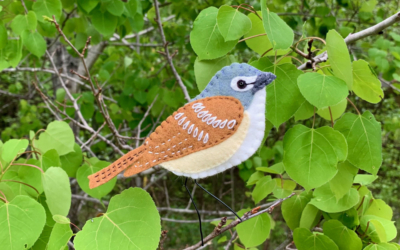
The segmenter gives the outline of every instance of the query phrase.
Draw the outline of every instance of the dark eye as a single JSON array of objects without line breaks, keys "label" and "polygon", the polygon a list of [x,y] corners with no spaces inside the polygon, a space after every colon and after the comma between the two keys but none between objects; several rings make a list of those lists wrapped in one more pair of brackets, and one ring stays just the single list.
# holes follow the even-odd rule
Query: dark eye
[{"label": "dark eye", "polygon": [[243,80],[239,80],[237,83],[237,87],[240,89],[242,89],[246,88],[247,85],[245,81]]}]

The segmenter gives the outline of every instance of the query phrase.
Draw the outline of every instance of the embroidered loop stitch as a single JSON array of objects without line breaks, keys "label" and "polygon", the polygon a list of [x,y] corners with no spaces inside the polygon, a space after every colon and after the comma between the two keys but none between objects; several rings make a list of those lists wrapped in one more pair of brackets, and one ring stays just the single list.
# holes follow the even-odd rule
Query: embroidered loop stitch
[{"label": "embroidered loop stitch", "polygon": [[201,118],[209,112],[207,111],[202,111],[198,113],[197,116],[199,118]]},{"label": "embroidered loop stitch", "polygon": [[213,122],[212,125],[214,128],[217,128],[221,122],[221,120],[217,120]]},{"label": "embroidered loop stitch", "polygon": [[229,120],[228,126],[227,124],[228,129],[232,129],[235,125],[236,124],[236,120],[231,120],[230,122]]},{"label": "embroidered loop stitch", "polygon": [[194,124],[193,124],[189,127],[188,132],[189,136],[193,130],[194,126]]},{"label": "embroidered loop stitch", "polygon": [[209,138],[209,136],[207,132],[205,136],[204,135],[203,143],[207,143]]},{"label": "embroidered loop stitch", "polygon": [[207,114],[202,117],[202,121],[205,122],[213,115],[211,114]]},{"label": "embroidered loop stitch", "polygon": [[181,117],[183,117],[181,116],[185,113],[180,113],[176,114],[174,118],[177,120]]},{"label": "embroidered loop stitch", "polygon": [[222,122],[221,121],[220,128],[223,129],[224,128],[228,121],[227,119],[225,120]]},{"label": "embroidered loop stitch", "polygon": [[203,135],[203,131],[201,131],[198,137],[198,141],[200,141],[201,140]]},{"label": "embroidered loop stitch", "polygon": [[193,137],[197,137],[198,132],[198,128],[196,127],[193,133]]},{"label": "embroidered loop stitch", "polygon": [[183,125],[181,124],[185,121],[186,117],[183,117],[183,118],[179,120],[178,124],[181,125]]},{"label": "embroidered loop stitch", "polygon": [[191,121],[187,121],[183,126],[183,129],[186,129],[188,126],[190,122]]},{"label": "embroidered loop stitch", "polygon": [[206,123],[209,125],[210,125],[218,118],[215,116],[210,118],[209,118]]}]

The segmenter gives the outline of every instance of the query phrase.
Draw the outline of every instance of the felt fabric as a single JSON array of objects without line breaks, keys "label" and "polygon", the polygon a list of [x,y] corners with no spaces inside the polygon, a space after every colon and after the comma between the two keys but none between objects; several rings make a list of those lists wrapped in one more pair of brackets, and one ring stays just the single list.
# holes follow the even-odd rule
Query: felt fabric
[{"label": "felt fabric", "polygon": [[248,132],[250,124],[250,120],[249,116],[247,112],[244,112],[244,117],[237,131],[230,137],[226,140],[217,145],[207,149],[196,152],[180,158],[162,163],[161,166],[168,170],[173,172],[178,175],[182,175],[189,176],[195,179],[200,173],[207,172],[222,164],[232,157],[242,144]]},{"label": "felt fabric", "polygon": [[[250,124],[245,138],[238,149],[231,157],[221,164],[207,170],[197,173],[186,173],[175,171],[171,171],[177,175],[189,177],[195,179],[203,178],[217,174],[222,172],[232,167],[237,165],[246,160],[254,154],[257,150],[261,144],[264,136],[265,128],[265,114],[266,96],[266,92],[265,88],[259,91],[254,95],[254,99],[252,103],[249,108],[245,112],[245,116],[248,116]],[[214,146],[211,150],[215,148]]]},{"label": "felt fabric", "polygon": [[[254,91],[237,91],[232,84],[232,80],[234,80],[236,84],[238,78],[242,77],[245,79],[254,77],[256,78],[261,75],[266,79],[268,84],[274,80],[276,76],[270,73],[266,73],[259,70],[245,63],[234,63],[229,66],[223,67],[210,81],[204,90],[197,96],[192,100],[198,100],[206,97],[217,96],[231,96],[241,101],[241,102],[246,111],[250,106],[253,100],[254,95]],[[261,87],[262,89],[265,85]],[[245,82],[249,83],[248,81]]]},{"label": "felt fabric", "polygon": [[124,176],[131,176],[151,167],[158,164],[180,158],[187,155],[215,146],[231,137],[237,130],[242,121],[244,109],[240,102],[236,99],[232,97],[224,97],[218,96],[216,97],[210,97],[192,102],[179,109],[164,121],[150,136],[144,143],[148,149],[137,161],[133,162],[133,166],[125,171]]}]

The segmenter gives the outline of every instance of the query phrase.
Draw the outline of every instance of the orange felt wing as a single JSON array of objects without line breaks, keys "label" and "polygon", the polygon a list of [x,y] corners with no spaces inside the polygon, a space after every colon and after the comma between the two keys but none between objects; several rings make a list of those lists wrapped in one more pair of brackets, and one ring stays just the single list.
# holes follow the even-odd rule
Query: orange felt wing
[{"label": "orange felt wing", "polygon": [[165,120],[146,140],[144,144],[147,150],[132,166],[125,171],[124,176],[130,176],[138,173],[155,165],[168,161],[180,158],[189,154],[212,147],[226,140],[236,132],[244,116],[244,109],[240,101],[233,97],[217,96],[200,99],[187,104],[179,109]]}]

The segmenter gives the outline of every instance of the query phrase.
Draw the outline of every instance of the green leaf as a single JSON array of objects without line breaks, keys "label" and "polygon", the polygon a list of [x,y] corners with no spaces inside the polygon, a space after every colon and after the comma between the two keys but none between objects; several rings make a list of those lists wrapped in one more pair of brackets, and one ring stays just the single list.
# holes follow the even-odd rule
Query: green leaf
[{"label": "green leaf", "polygon": [[337,220],[329,220],[323,224],[323,230],[324,234],[334,241],[339,248],[341,250],[361,250],[362,248],[362,244],[361,240],[358,236],[354,231],[349,229],[340,222]]},{"label": "green leaf", "polygon": [[314,112],[314,106],[309,103],[308,101],[304,101],[294,115],[295,119],[295,121],[304,120],[308,119],[313,116]]},{"label": "green leaf", "polygon": [[40,58],[42,56],[43,56],[46,50],[46,43],[42,36],[42,35],[37,32],[31,33],[30,31],[26,30],[22,33],[21,37],[23,45],[27,48],[27,50],[36,56]]},{"label": "green leaf", "polygon": [[56,223],[54,226],[49,239],[48,246],[48,250],[59,250],[64,249],[67,245],[68,241],[69,241],[73,234],[73,233],[70,227],[70,224],[64,224]]},{"label": "green leaf", "polygon": [[237,40],[245,34],[251,29],[252,22],[247,16],[240,12],[238,8],[236,9],[226,5],[224,5],[219,8],[217,16],[217,22],[218,28],[225,41]]},{"label": "green leaf", "polygon": [[[21,180],[21,181],[34,187],[38,190],[39,194],[43,192],[42,180],[42,176],[41,171],[35,168],[28,166],[20,166],[18,170],[18,175]],[[34,159],[30,159],[25,163],[32,165],[34,165],[40,168],[40,163],[39,161]],[[25,187],[25,188],[28,192],[32,191],[30,187]],[[36,193],[35,196],[37,195]]]},{"label": "green leaf", "polygon": [[266,212],[248,220],[237,225],[237,232],[241,242],[247,247],[245,248],[253,247],[257,246],[263,243],[268,237],[270,233],[271,227],[271,221],[270,217]]},{"label": "green leaf", "polygon": [[60,156],[73,152],[74,145],[75,141],[74,136],[72,130],[66,122],[59,121],[55,121],[50,123],[47,127],[46,131],[41,133],[38,140],[35,140],[34,143],[35,147],[39,148],[42,153],[46,152],[51,149],[55,149]]},{"label": "green leaf", "polygon": [[339,250],[339,249],[335,243],[328,237],[324,235],[320,234],[314,234],[307,229],[303,228],[296,228],[298,229],[294,230],[293,235],[294,242],[298,250]]},{"label": "green leaf", "polygon": [[381,127],[380,123],[376,121],[373,115],[368,110],[362,115],[357,115],[350,113],[345,114],[335,123],[334,128],[342,133],[346,138],[348,144],[349,152],[347,160],[355,166],[372,174],[376,175],[382,163],[382,150]]},{"label": "green leaf", "polygon": [[250,186],[256,184],[260,179],[264,177],[264,176],[263,172],[257,171],[253,173],[250,177],[246,184],[246,186]]},{"label": "green leaf", "polygon": [[1,224],[0,237],[1,247],[4,249],[13,250],[17,250],[29,248],[33,245],[38,238],[45,224],[45,212],[42,206],[36,201],[26,196],[16,196],[11,202],[3,204],[0,208],[0,226]]},{"label": "green leaf", "polygon": [[237,40],[225,42],[223,37],[220,32],[217,26],[217,19],[218,9],[214,7],[209,7],[209,8],[202,10],[195,20],[193,26],[193,28],[190,34],[190,42],[193,49],[196,53],[200,60],[208,59],[215,59],[226,55],[229,51],[235,47]]},{"label": "green leaf", "polygon": [[384,93],[381,87],[381,82],[372,71],[367,61],[362,60],[358,60],[353,62],[353,80],[354,78],[353,86],[353,90],[357,96],[368,102],[373,103],[377,103],[381,101],[384,97]]},{"label": "green leaf", "polygon": [[331,107],[331,112],[329,111],[329,107],[323,108],[318,110],[317,113],[320,116],[325,119],[329,121],[331,121],[331,117],[330,113],[332,113],[332,118],[334,121],[340,117],[345,111],[347,107],[347,101],[348,100],[344,99],[342,101],[335,105]]},{"label": "green leaf", "polygon": [[364,214],[365,215],[372,215],[377,216],[390,221],[392,219],[393,215],[393,211],[391,207],[386,204],[383,200],[379,199],[373,199],[370,203],[370,205]]},{"label": "green leaf", "polygon": [[71,205],[71,188],[69,183],[69,179],[65,171],[58,167],[51,167],[43,174],[42,178],[42,182],[44,190],[46,197],[46,202],[52,215],[60,215],[67,216]]},{"label": "green leaf", "polygon": [[130,0],[127,2],[125,2],[124,8],[125,6],[126,15],[132,18],[134,18],[137,13],[138,15],[138,5],[137,0]]},{"label": "green leaf", "polygon": [[265,176],[258,181],[252,193],[252,196],[255,203],[256,204],[258,203],[266,197],[272,192],[276,185],[276,181],[271,179],[271,176],[267,175],[269,176]]},{"label": "green leaf", "polygon": [[[260,55],[262,55],[266,52],[272,48],[272,47],[271,43],[266,35],[262,36],[256,36],[261,34],[266,34],[265,30],[264,29],[262,20],[256,15],[254,13],[250,13],[248,16],[252,24],[250,31],[244,35],[244,38],[255,37],[254,38],[246,39],[245,41],[247,46],[252,50]],[[265,55],[275,55],[275,52],[271,50]],[[260,15],[262,15],[260,11],[256,12]],[[278,55],[281,54],[278,51]]]},{"label": "green leaf", "polygon": [[4,161],[9,162],[11,162],[17,155],[22,153],[27,149],[29,142],[28,140],[24,139],[16,140],[18,139],[11,139],[6,142],[5,143],[2,148],[1,157]]},{"label": "green leaf", "polygon": [[118,20],[118,18],[108,12],[94,11],[91,17],[92,17],[92,21],[93,25],[98,32],[105,36],[109,36],[113,34],[117,26]]},{"label": "green leaf", "polygon": [[0,50],[1,50],[6,47],[6,46],[8,42],[8,36],[7,31],[3,24],[0,24]]},{"label": "green leaf", "polygon": [[[9,40],[5,49],[7,54],[8,63],[9,63],[11,67],[16,67],[19,63],[22,57],[22,43],[21,39],[17,40]],[[1,67],[1,62],[0,64],[0,69]],[[0,54],[0,58],[1,60],[1,56]],[[1,50],[0,53],[1,55]]]},{"label": "green leaf", "polygon": [[79,185],[81,189],[91,196],[95,198],[99,199],[111,192],[115,185],[117,179],[115,178],[100,186],[92,189],[89,188],[89,181],[88,176],[110,165],[110,163],[103,161],[99,161],[93,165],[89,166],[88,164],[85,164],[77,170],[77,180]]},{"label": "green leaf", "polygon": [[364,250],[397,250],[398,248],[396,246],[389,243],[379,243],[377,244],[373,243],[364,248]]},{"label": "green leaf", "polygon": [[357,190],[352,187],[342,198],[338,199],[336,198],[335,194],[330,187],[329,184],[326,184],[314,190],[314,198],[309,203],[313,205],[325,212],[332,213],[336,213],[348,210],[354,206],[359,202],[359,196]]},{"label": "green leaf", "polygon": [[336,199],[339,199],[346,195],[352,186],[354,177],[358,171],[358,169],[356,168],[348,162],[346,160],[346,162],[338,164],[338,171],[337,173],[332,180],[329,181],[329,185],[332,191],[335,195]]},{"label": "green leaf", "polygon": [[156,207],[150,195],[145,191],[139,188],[130,188],[117,195],[112,197],[109,204],[107,211],[103,216],[94,218],[92,221],[88,220],[82,230],[77,235],[74,240],[75,248],[82,250],[91,250],[95,248],[99,250],[106,249],[110,249],[109,246],[122,246],[127,249],[156,249],[159,241],[161,232],[160,217]]},{"label": "green leaf", "polygon": [[42,16],[46,16],[50,18],[54,15],[58,22],[60,18],[62,13],[62,5],[60,0],[37,0],[32,6],[32,8],[38,18],[38,20],[42,22],[46,22]]},{"label": "green leaf", "polygon": [[[284,122],[293,116],[299,107],[304,101],[304,99],[297,85],[297,78],[303,73],[292,64],[273,65],[267,58],[261,58],[260,60],[252,62],[251,65],[265,72],[272,72],[277,76],[276,80],[269,84],[266,89],[267,91],[266,116],[269,121],[276,127],[278,127]],[[282,96],[286,96],[288,98],[282,98]]]},{"label": "green leaf", "polygon": [[282,203],[282,214],[285,221],[289,228],[292,230],[296,229],[300,224],[300,220],[304,209],[312,197],[312,192],[308,192],[304,191],[302,193],[295,195],[292,197],[286,200]]},{"label": "green leaf", "polygon": [[35,12],[31,11],[29,11],[27,15],[17,15],[13,20],[11,24],[11,27],[14,33],[18,34],[16,35],[21,35],[22,32],[26,30],[34,31],[36,30],[37,22],[36,16]]},{"label": "green leaf", "polygon": [[310,230],[318,224],[320,220],[322,213],[319,209],[314,206],[310,204],[307,204],[304,209],[301,215],[299,227],[308,229],[309,230]]},{"label": "green leaf", "polygon": [[296,125],[285,134],[283,142],[284,152],[283,162],[287,173],[292,179],[301,185],[307,190],[323,185],[333,178],[337,172],[337,165],[338,161],[342,161],[346,158],[347,152],[347,147],[346,142],[342,134],[328,127],[323,127],[316,129],[311,129],[301,125]]},{"label": "green leaf", "polygon": [[270,11],[266,5],[266,0],[261,0],[261,9],[263,20],[263,25],[269,39],[274,49],[274,50],[279,49],[287,49],[291,46],[293,42],[294,36],[293,30],[275,13]]},{"label": "green leaf", "polygon": [[74,145],[74,151],[62,156],[60,156],[61,168],[65,170],[69,177],[75,177],[79,166],[82,164],[83,158],[82,151],[80,147],[76,142]]},{"label": "green leaf", "polygon": [[124,10],[124,3],[122,1],[118,0],[112,0],[108,2],[107,1],[106,7],[108,12],[109,12],[115,16],[121,16]]},{"label": "green leaf", "polygon": [[352,90],[353,80],[352,67],[350,59],[349,50],[348,52],[347,46],[340,34],[334,30],[330,30],[327,34],[326,43],[327,52],[329,57],[329,62],[333,71],[335,76],[341,79],[346,82],[349,90]]},{"label": "green leaf", "polygon": [[328,76],[317,73],[306,73],[299,76],[297,81],[300,91],[307,101],[319,109],[327,107],[336,105],[347,97],[348,94],[348,90],[345,82],[338,78],[333,76]]},{"label": "green leaf", "polygon": [[53,228],[46,225],[45,225],[43,230],[41,234],[38,239],[32,247],[31,250],[41,250],[46,249],[50,236],[52,229]]},{"label": "green leaf", "polygon": [[374,242],[387,242],[392,240],[396,237],[397,233],[397,230],[395,226],[393,221],[388,220],[381,217],[376,216],[372,215],[365,215],[361,218],[360,222],[361,228],[364,232],[367,228],[368,223],[369,224],[368,229],[366,233],[373,241]]},{"label": "green leaf", "polygon": [[61,167],[61,164],[59,156],[56,150],[54,149],[50,149],[42,155],[42,165],[41,167],[45,172],[48,168],[53,167]]},{"label": "green leaf", "polygon": [[203,91],[214,75],[225,66],[228,66],[232,64],[235,60],[233,56],[223,56],[223,57],[212,60],[202,60],[202,61],[198,58],[196,58],[194,65],[194,70],[196,79],[196,83],[199,90],[199,91]]},{"label": "green leaf", "polygon": [[282,199],[288,196],[292,193],[295,188],[297,184],[294,181],[290,180],[283,180],[280,178],[275,178],[274,181],[275,179],[276,184],[273,190],[273,193],[276,198]]},{"label": "green leaf", "polygon": [[358,183],[364,186],[367,185],[368,185],[375,181],[378,177],[378,176],[369,175],[365,174],[357,174],[354,179],[354,183]]},{"label": "green leaf", "polygon": [[84,10],[87,12],[85,13],[90,13],[97,5],[99,2],[99,0],[77,0],[78,5]]},{"label": "green leaf", "polygon": [[66,217],[61,215],[55,215],[52,217],[55,222],[59,224],[66,224],[70,225],[70,221],[69,218]]}]

